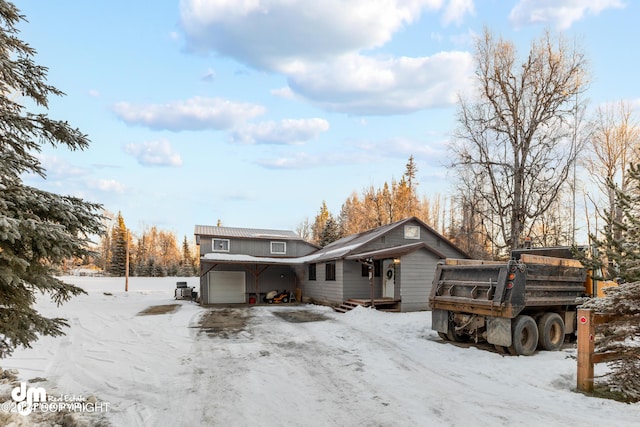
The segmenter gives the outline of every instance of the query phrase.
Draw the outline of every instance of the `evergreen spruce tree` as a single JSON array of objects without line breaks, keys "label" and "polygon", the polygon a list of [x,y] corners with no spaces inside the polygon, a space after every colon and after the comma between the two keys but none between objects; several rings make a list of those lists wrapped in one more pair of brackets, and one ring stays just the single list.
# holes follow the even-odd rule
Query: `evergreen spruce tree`
[{"label": "evergreen spruce tree", "polygon": [[599,258],[589,257],[582,262],[589,267],[602,268],[605,279],[619,279],[624,282],[633,282],[640,281],[640,164],[628,166],[626,191],[622,191],[619,186],[610,181],[608,184],[614,195],[614,205],[613,209],[617,209],[617,214],[613,215],[609,212],[604,213],[605,223],[601,236],[589,235],[599,254]]},{"label": "evergreen spruce tree", "polygon": [[182,247],[182,262],[186,265],[192,265],[193,261],[188,241],[186,236],[185,235],[183,240]]},{"label": "evergreen spruce tree", "polygon": [[616,186],[610,183],[615,195],[615,207],[622,215],[605,215],[612,220],[607,222],[603,239],[595,239],[596,246],[605,256],[609,272],[606,276],[620,278],[623,282],[617,287],[607,288],[605,298],[594,298],[585,303],[582,307],[610,314],[610,321],[600,327],[596,344],[596,352],[616,352],[620,357],[608,363],[610,369],[600,381],[605,383],[611,390],[622,394],[626,400],[635,402],[640,401],[640,349],[637,345],[640,340],[640,165],[631,165],[628,170],[626,191],[622,191]]},{"label": "evergreen spruce tree", "polygon": [[119,211],[117,218],[117,224],[112,228],[111,235],[111,247],[109,264],[107,271],[109,275],[121,277],[125,276],[126,270],[127,242],[128,235],[127,228],[121,213]]},{"label": "evergreen spruce tree", "polygon": [[324,227],[320,234],[320,239],[319,246],[324,247],[340,238],[340,229],[339,225],[333,217],[334,216],[329,215],[327,219]]},{"label": "evergreen spruce tree", "polygon": [[182,247],[182,256],[178,272],[180,276],[194,276],[194,260],[192,256],[188,241],[186,236],[184,236]]},{"label": "evergreen spruce tree", "polygon": [[[23,184],[23,174],[35,174],[45,178],[45,171],[36,157],[44,145],[63,146],[71,150],[85,149],[89,143],[88,137],[64,121],[50,119],[46,113],[49,96],[59,96],[64,94],[46,82],[47,68],[34,63],[35,50],[18,38],[17,24],[26,19],[13,4],[0,0],[0,358],[10,355],[17,346],[27,347],[41,335],[58,336],[64,334],[63,327],[68,325],[64,318],[45,318],[33,307],[38,293],[46,294],[59,305],[84,291],[53,276],[54,268],[66,259],[84,256],[89,253],[90,236],[101,234],[103,229],[100,216],[101,206],[78,198],[51,193]],[[26,111],[26,105],[39,109],[37,113]]]}]

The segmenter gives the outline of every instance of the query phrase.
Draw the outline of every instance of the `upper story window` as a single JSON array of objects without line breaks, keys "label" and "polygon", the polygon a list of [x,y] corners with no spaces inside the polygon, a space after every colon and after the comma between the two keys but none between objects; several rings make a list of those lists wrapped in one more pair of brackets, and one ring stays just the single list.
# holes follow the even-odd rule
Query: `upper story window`
[{"label": "upper story window", "polygon": [[271,254],[286,254],[286,242],[281,242],[273,241],[271,242],[270,243],[270,250]]},{"label": "upper story window", "polygon": [[404,238],[407,239],[420,239],[420,228],[421,227],[417,226],[406,225],[404,228]]},{"label": "upper story window", "polygon": [[308,279],[311,281],[315,281],[316,279],[316,264],[309,264],[308,269]]},{"label": "upper story window", "polygon": [[217,252],[229,252],[229,249],[230,243],[229,239],[213,239],[213,244],[212,251]]}]

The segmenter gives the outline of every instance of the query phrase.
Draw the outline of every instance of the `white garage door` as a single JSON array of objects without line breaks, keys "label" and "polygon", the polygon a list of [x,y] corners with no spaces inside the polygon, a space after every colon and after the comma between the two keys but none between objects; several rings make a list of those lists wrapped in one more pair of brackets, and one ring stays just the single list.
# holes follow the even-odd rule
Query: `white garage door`
[{"label": "white garage door", "polygon": [[241,271],[211,271],[208,278],[209,303],[245,303],[245,272]]}]

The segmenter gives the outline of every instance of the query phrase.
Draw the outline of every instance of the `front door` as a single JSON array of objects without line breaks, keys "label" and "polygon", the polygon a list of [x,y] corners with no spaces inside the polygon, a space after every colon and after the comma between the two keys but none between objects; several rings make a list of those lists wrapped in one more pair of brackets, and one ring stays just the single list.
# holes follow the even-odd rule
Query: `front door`
[{"label": "front door", "polygon": [[394,298],[395,286],[395,265],[393,260],[388,259],[383,261],[383,298]]}]

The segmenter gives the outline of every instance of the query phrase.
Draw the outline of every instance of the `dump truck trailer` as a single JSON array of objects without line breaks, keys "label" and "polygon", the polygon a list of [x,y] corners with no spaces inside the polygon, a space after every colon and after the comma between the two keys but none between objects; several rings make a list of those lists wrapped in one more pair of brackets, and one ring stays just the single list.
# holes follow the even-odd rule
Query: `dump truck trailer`
[{"label": "dump truck trailer", "polygon": [[528,250],[513,250],[510,261],[502,262],[476,260],[448,259],[438,265],[435,274],[429,304],[432,311],[432,329],[437,331],[441,339],[457,342],[472,340],[476,342],[485,341],[495,346],[497,350],[517,355],[531,355],[538,348],[554,351],[561,348],[567,335],[574,334],[576,327],[576,310],[579,298],[592,294],[590,278],[587,271],[578,260],[545,255],[552,252],[525,253]]}]

